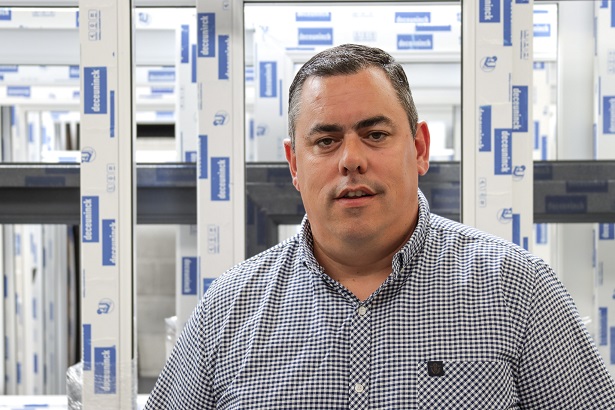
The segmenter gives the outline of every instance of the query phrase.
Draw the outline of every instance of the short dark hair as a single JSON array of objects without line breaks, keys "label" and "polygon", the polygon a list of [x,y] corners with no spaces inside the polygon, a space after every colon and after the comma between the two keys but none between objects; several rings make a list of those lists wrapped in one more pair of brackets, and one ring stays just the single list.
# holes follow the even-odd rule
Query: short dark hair
[{"label": "short dark hair", "polygon": [[324,77],[339,75],[351,75],[370,67],[378,67],[384,71],[396,92],[399,101],[406,112],[413,137],[415,136],[418,120],[418,114],[412,96],[408,81],[402,66],[388,53],[378,48],[352,44],[345,44],[322,51],[310,58],[298,71],[289,89],[288,129],[293,151],[295,147],[295,129],[296,121],[300,108],[300,98],[304,82],[311,76]]}]

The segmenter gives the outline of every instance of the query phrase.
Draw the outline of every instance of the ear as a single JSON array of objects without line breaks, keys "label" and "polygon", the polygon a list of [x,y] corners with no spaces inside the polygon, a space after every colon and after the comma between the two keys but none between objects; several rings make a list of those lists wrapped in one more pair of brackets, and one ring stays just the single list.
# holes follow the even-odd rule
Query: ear
[{"label": "ear", "polygon": [[293,184],[298,191],[300,191],[299,184],[297,177],[297,164],[295,151],[292,148],[290,139],[285,139],[283,142],[284,146],[285,154],[287,162],[288,162]]},{"label": "ear", "polygon": [[422,121],[417,124],[417,128],[416,135],[414,141],[416,152],[417,167],[419,175],[425,175],[429,168],[429,157],[430,139],[430,135],[428,127],[426,122]]}]

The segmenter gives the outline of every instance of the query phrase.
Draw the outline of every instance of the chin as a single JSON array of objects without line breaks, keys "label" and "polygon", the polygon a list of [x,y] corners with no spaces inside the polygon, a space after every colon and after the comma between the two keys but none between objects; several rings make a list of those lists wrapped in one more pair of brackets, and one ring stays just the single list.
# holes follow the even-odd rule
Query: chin
[{"label": "chin", "polygon": [[336,236],[343,240],[347,242],[363,242],[374,237],[378,233],[372,229],[367,229],[363,227],[355,225],[345,229],[341,229],[336,232]]}]

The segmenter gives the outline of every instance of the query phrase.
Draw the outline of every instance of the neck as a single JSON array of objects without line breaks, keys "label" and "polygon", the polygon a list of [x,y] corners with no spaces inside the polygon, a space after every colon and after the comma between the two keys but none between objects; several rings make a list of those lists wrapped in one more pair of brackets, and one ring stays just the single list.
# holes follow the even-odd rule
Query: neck
[{"label": "neck", "polygon": [[353,244],[337,241],[331,244],[322,243],[314,237],[314,256],[330,277],[344,286],[360,300],[365,300],[378,289],[391,273],[393,256],[406,244],[415,229],[413,225],[411,231],[402,238],[385,247],[377,244]]}]

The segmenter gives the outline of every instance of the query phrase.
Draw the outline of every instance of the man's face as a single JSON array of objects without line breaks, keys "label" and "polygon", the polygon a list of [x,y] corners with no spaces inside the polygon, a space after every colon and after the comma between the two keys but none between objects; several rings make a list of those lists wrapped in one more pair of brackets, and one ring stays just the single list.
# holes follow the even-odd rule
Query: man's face
[{"label": "man's face", "polygon": [[425,123],[418,124],[417,137],[413,139],[407,116],[384,72],[375,67],[350,75],[308,78],[304,84],[300,102],[300,111],[296,123],[294,153],[288,140],[285,147],[294,185],[301,195],[312,229],[315,240],[322,246],[341,240],[348,244],[369,241],[406,241],[415,225],[418,211],[417,191],[419,174],[424,174],[428,170],[429,133]]}]

